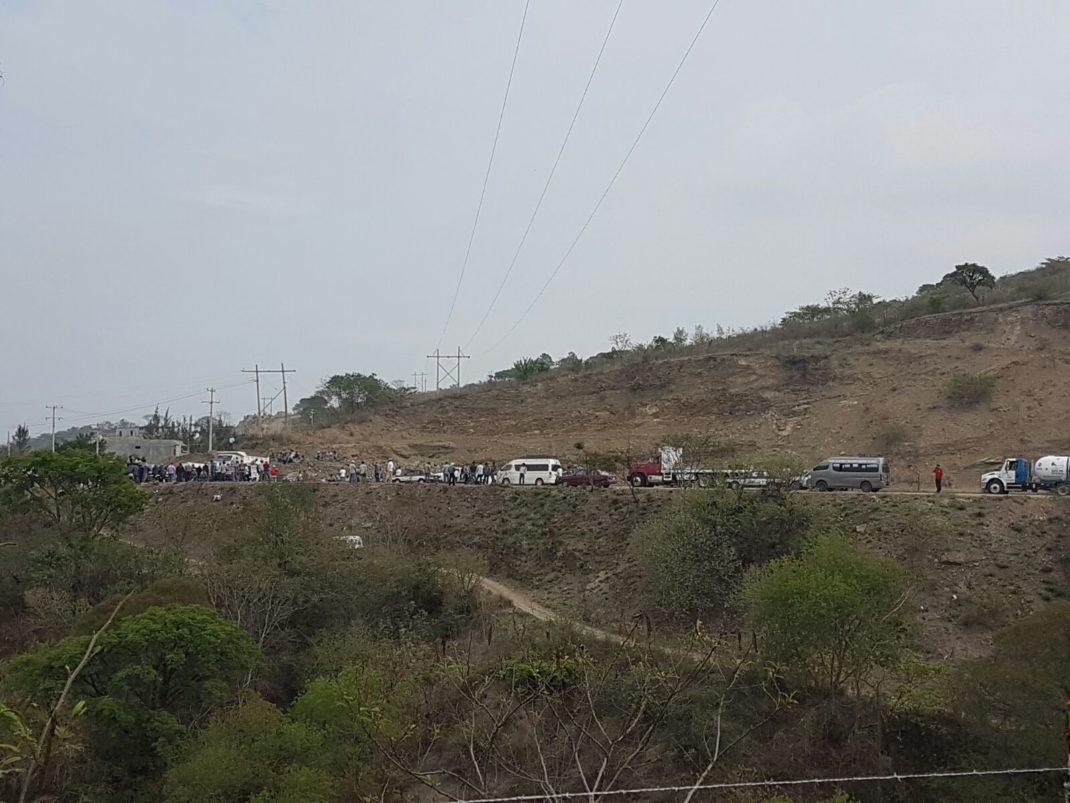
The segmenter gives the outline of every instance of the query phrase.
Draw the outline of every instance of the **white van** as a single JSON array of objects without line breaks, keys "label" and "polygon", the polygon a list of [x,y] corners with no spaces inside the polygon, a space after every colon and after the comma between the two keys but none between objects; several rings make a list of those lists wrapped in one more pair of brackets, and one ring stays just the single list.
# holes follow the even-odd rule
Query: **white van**
[{"label": "white van", "polygon": [[498,472],[497,481],[501,486],[518,485],[555,485],[563,472],[563,467],[560,461],[553,458],[539,457],[518,458],[501,467]]}]

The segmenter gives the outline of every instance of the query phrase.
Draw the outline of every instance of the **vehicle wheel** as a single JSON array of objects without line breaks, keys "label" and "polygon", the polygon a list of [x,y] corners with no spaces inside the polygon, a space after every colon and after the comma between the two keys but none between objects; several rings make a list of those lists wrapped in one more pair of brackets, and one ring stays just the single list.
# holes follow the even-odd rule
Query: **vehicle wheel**
[{"label": "vehicle wheel", "polygon": [[709,488],[711,484],[711,479],[708,475],[704,474],[699,474],[697,477],[697,485],[701,488]]},{"label": "vehicle wheel", "polygon": [[508,486],[511,484],[509,479],[507,478],[502,478],[500,482],[500,485],[504,487]]},{"label": "vehicle wheel", "polygon": [[999,480],[993,478],[986,486],[986,492],[993,495],[996,495],[1004,493],[1004,488],[1003,483]]},{"label": "vehicle wheel", "polygon": [[1060,484],[1056,486],[1056,493],[1060,496],[1066,496],[1070,495],[1070,485],[1066,484]]},{"label": "vehicle wheel", "polygon": [[542,486],[544,483],[542,479],[541,478],[537,478],[534,484],[537,486]]},{"label": "vehicle wheel", "polygon": [[788,486],[788,491],[798,491],[802,489],[801,484],[797,481],[791,481]]},{"label": "vehicle wheel", "polygon": [[861,492],[872,492],[873,488],[872,484],[868,481],[864,481],[859,485]]},{"label": "vehicle wheel", "polygon": [[820,480],[816,483],[815,487],[817,491],[824,492],[829,490],[829,486],[827,482],[823,480]]},{"label": "vehicle wheel", "polygon": [[635,474],[628,478],[630,483],[633,487],[645,487],[647,484],[645,475],[641,474]]},{"label": "vehicle wheel", "polygon": [[741,489],[741,484],[737,481],[730,481],[728,484],[728,488],[733,491],[737,491]]}]

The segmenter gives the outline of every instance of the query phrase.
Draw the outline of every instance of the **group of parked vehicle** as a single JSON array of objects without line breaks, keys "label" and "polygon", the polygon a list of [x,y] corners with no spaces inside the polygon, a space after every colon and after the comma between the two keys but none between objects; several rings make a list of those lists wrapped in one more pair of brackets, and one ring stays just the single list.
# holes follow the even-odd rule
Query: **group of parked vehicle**
[{"label": "group of parked vehicle", "polygon": [[891,474],[887,459],[880,457],[859,457],[841,456],[828,458],[801,476],[783,476],[756,469],[716,469],[697,466],[687,462],[682,448],[661,446],[657,457],[632,463],[627,480],[635,487],[670,486],[725,487],[732,489],[783,486],[790,490],[807,489],[822,491],[856,489],[864,491],[877,491],[891,484]]}]

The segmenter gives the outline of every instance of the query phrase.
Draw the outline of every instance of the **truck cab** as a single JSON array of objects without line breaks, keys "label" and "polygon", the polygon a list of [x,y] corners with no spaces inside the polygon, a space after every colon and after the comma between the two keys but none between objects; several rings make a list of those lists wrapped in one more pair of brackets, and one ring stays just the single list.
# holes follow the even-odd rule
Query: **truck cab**
[{"label": "truck cab", "polygon": [[1005,458],[999,470],[984,473],[981,478],[981,487],[984,492],[991,494],[1005,494],[1013,490],[1036,490],[1031,464],[1028,459],[1021,457]]}]

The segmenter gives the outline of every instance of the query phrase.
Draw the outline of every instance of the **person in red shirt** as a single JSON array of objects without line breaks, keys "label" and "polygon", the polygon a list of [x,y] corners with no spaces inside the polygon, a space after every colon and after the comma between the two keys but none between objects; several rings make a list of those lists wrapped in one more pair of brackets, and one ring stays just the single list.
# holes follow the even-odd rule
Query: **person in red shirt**
[{"label": "person in red shirt", "polygon": [[943,485],[944,471],[940,464],[937,464],[933,472],[935,483],[936,493],[940,493]]}]

